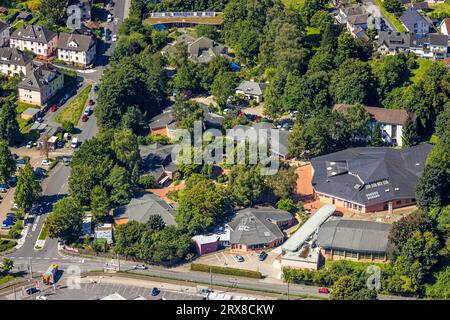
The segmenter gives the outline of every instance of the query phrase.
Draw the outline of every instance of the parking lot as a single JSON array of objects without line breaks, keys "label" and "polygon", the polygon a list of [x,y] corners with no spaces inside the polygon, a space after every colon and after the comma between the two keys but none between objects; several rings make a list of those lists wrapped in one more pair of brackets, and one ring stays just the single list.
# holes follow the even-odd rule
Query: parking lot
[{"label": "parking lot", "polygon": [[280,248],[270,251],[265,251],[269,254],[264,261],[259,261],[258,257],[259,253],[255,252],[247,253],[242,253],[238,254],[244,258],[244,262],[238,262],[235,258],[235,254],[229,253],[225,251],[220,251],[202,256],[194,262],[198,263],[215,266],[226,267],[250,270],[262,272],[263,276],[270,278],[279,279],[280,270],[273,267],[274,260],[280,253]]}]

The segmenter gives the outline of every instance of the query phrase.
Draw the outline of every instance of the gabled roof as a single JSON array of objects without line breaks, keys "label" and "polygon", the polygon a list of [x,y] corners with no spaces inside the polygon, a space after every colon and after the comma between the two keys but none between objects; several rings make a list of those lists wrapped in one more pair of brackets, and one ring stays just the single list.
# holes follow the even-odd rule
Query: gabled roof
[{"label": "gabled roof", "polygon": [[414,26],[417,22],[422,21],[425,23],[429,24],[429,21],[422,16],[417,10],[411,7],[410,6],[403,14],[400,18],[400,20],[405,27],[409,30],[414,30]]},{"label": "gabled roof", "polygon": [[395,32],[387,31],[379,31],[378,34],[377,46],[379,47],[383,45],[384,44],[389,48],[393,50],[400,48],[404,49],[409,48],[411,39],[410,41],[411,36],[410,33]]},{"label": "gabled roof", "polygon": [[[410,113],[403,109],[390,109],[366,106],[364,107],[371,117],[373,119],[380,123],[387,124],[392,124],[403,125],[409,116],[413,121],[415,118],[415,113]],[[333,110],[339,112],[345,112],[353,105],[343,104],[335,104]]]},{"label": "gabled roof", "polygon": [[33,41],[41,43],[47,43],[57,35],[57,34],[52,31],[48,29],[45,29],[39,26],[31,25],[27,25],[25,24],[14,32],[11,36],[12,39],[24,40]]},{"label": "gabled roof", "polygon": [[424,37],[420,38],[415,37],[411,38],[411,45],[409,46],[413,47],[420,48],[427,44],[430,45],[445,47],[448,47],[448,37],[447,35],[437,34],[428,34]]},{"label": "gabled roof", "polygon": [[171,109],[167,109],[167,110],[160,114],[152,118],[152,119],[149,125],[150,129],[156,129],[165,127],[174,122],[175,122]]},{"label": "gabled roof", "polygon": [[284,238],[284,234],[276,224],[277,220],[279,222],[290,221],[294,217],[288,212],[270,207],[257,207],[253,208],[247,208],[237,212],[233,220],[227,225],[231,228],[230,243],[236,243],[248,245],[266,244],[276,240]]},{"label": "gabled roof", "polygon": [[341,9],[344,14],[348,17],[352,16],[359,15],[366,13],[366,11],[361,4],[356,5],[347,7]]},{"label": "gabled roof", "polygon": [[364,14],[353,15],[348,17],[348,23],[352,25],[358,25],[367,24],[368,19],[370,16],[370,14],[366,13],[362,13]]},{"label": "gabled roof", "polygon": [[444,24],[446,27],[447,33],[449,33],[450,31],[450,18],[445,18],[441,23],[440,25],[441,29]]},{"label": "gabled roof", "polygon": [[137,221],[143,223],[147,222],[151,215],[160,215],[164,221],[166,225],[175,225],[175,221],[174,216],[175,212],[174,208],[167,203],[157,195],[152,193],[143,193],[132,199],[131,199],[130,203],[124,206],[119,207],[114,210],[114,219],[128,218],[128,221]]},{"label": "gabled roof", "polygon": [[244,81],[240,83],[240,84],[236,89],[236,90],[240,90],[247,94],[256,95],[262,95],[264,90],[267,86],[268,85],[264,83],[260,83],[253,81]]},{"label": "gabled roof", "polygon": [[95,43],[92,37],[87,35],[75,33],[60,33],[58,40],[57,48],[60,49],[75,51],[80,52],[88,52],[91,47],[95,45]]},{"label": "gabled roof", "polygon": [[35,91],[41,91],[44,87],[48,86],[57,78],[62,75],[60,71],[56,68],[49,64],[42,64],[42,65],[33,70],[31,74],[18,84],[18,88],[20,88]]},{"label": "gabled roof", "polygon": [[1,48],[0,49],[0,64],[3,63],[20,66],[25,66],[32,62],[32,58],[16,48],[3,47]]},{"label": "gabled roof", "polygon": [[326,222],[320,227],[317,240],[317,246],[328,249],[373,253],[386,253],[388,246],[388,237],[391,226],[390,224],[367,221],[337,219],[339,220],[330,220]]},{"label": "gabled roof", "polygon": [[432,149],[431,145],[424,143],[410,148],[402,149],[371,147],[351,148],[334,153],[314,158],[311,161],[314,171],[312,183],[316,192],[322,193],[365,206],[376,204],[398,199],[410,199],[415,198],[415,189],[417,181],[423,171],[427,155]]}]

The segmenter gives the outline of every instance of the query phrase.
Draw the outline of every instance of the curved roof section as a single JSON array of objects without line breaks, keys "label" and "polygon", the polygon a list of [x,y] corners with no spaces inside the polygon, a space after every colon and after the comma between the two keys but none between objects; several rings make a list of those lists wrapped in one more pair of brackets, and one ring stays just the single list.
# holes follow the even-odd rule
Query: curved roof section
[{"label": "curved roof section", "polygon": [[283,250],[293,252],[299,250],[304,243],[316,230],[321,225],[336,211],[336,206],[329,204],[323,206],[310,218],[285,242],[282,247]]}]

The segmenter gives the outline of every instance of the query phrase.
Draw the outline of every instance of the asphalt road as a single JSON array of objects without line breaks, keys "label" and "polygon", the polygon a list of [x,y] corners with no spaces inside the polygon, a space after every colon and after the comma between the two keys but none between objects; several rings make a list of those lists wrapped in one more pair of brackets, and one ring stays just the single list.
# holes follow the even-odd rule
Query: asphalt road
[{"label": "asphalt road", "polygon": [[[28,261],[31,257],[33,264],[35,260],[56,260],[64,257],[58,253],[57,239],[47,239],[44,248],[40,250],[33,249],[38,238],[46,217],[51,212],[54,203],[63,197],[68,195],[68,178],[70,174],[70,168],[60,163],[51,171],[49,176],[43,184],[43,194],[38,205],[43,207],[44,211],[35,218],[35,222],[30,226],[23,246],[8,256],[14,259],[21,261]],[[130,0],[115,0],[116,4],[113,11],[113,17],[118,19],[117,23],[113,20],[111,27],[117,32],[120,25],[128,13],[130,4]],[[95,116],[92,113],[88,121],[84,123],[80,122],[79,128],[82,130],[78,137],[81,142],[85,141],[96,135],[98,129]],[[93,72],[88,73],[80,72],[79,76],[83,77],[84,83],[80,90],[86,86],[86,82],[92,82],[92,78],[86,79],[86,75],[102,74],[107,65],[99,65]],[[114,43],[109,46],[106,44],[103,48],[106,52],[101,51],[99,58],[100,63],[108,61],[108,57],[114,48]],[[48,121],[54,121],[54,117],[57,113],[46,116]],[[98,83],[100,78],[93,82]],[[44,264],[48,266],[48,261]]]},{"label": "asphalt road", "polygon": [[371,5],[372,6],[378,7],[378,12],[377,12],[383,19],[388,28],[392,31],[398,31],[396,27],[394,25],[390,20],[390,19],[386,17],[376,4],[374,0],[363,0],[363,3],[367,6]]}]

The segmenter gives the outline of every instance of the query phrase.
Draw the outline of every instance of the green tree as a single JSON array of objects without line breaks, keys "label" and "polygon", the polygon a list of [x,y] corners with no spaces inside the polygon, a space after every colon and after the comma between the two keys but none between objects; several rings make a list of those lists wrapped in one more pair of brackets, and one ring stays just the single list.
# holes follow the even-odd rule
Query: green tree
[{"label": "green tree", "polygon": [[63,19],[66,15],[66,9],[68,4],[68,0],[47,0],[40,2],[39,11],[41,17],[45,21],[50,25],[62,25]]},{"label": "green tree", "polygon": [[431,285],[426,285],[426,297],[434,299],[446,299],[446,300],[450,299],[450,267],[446,266],[443,270],[439,272],[435,275],[436,281]]},{"label": "green tree", "polygon": [[234,165],[228,175],[229,182],[228,185],[228,193],[230,194],[233,201],[237,206],[244,206],[242,207],[252,206],[265,201],[267,195],[266,193],[267,189],[265,183],[264,178],[261,174],[261,169],[259,166],[249,165]]},{"label": "green tree", "polygon": [[158,263],[174,263],[184,258],[192,249],[193,244],[191,239],[189,235],[182,233],[182,231],[178,230],[173,226],[169,226],[161,230],[152,234],[152,239],[153,243],[151,248],[152,254],[152,261]]},{"label": "green tree", "polygon": [[277,207],[278,209],[293,213],[295,212],[296,208],[296,207],[292,199],[287,197],[282,197],[277,203]]},{"label": "green tree", "polygon": [[72,243],[77,241],[81,233],[83,210],[78,201],[70,197],[59,200],[53,207],[53,211],[47,218],[45,224],[45,228],[47,228],[48,234],[51,238],[60,238],[69,243]]},{"label": "green tree", "polygon": [[402,145],[404,148],[411,147],[419,143],[419,137],[416,131],[416,129],[413,122],[410,117],[408,117],[405,122],[403,126],[402,141]]},{"label": "green tree", "polygon": [[136,255],[139,250],[140,245],[139,242],[144,230],[144,225],[136,221],[130,221],[130,222],[118,226],[115,230],[115,244],[114,248],[115,252],[127,256],[132,255]]},{"label": "green tree", "polygon": [[403,4],[401,0],[385,0],[383,3],[384,6],[388,12],[394,13],[398,16],[402,15],[401,14],[404,10]]},{"label": "green tree", "polygon": [[215,40],[217,39],[217,33],[215,27],[210,25],[197,25],[195,29],[195,34],[196,32],[197,37],[207,37],[212,39]]},{"label": "green tree", "polygon": [[6,140],[10,146],[17,142],[21,135],[20,132],[19,125],[17,121],[17,113],[15,107],[10,103],[3,103],[0,108],[0,140]]},{"label": "green tree", "polygon": [[114,166],[109,175],[105,181],[110,190],[110,198],[111,202],[117,205],[122,205],[127,204],[130,200],[133,194],[133,185],[131,179],[132,179],[131,175],[127,170],[117,165]]},{"label": "green tree", "polygon": [[7,274],[8,273],[13,269],[14,265],[13,260],[12,260],[8,258],[4,257],[2,263],[2,271]]},{"label": "green tree", "polygon": [[14,201],[18,204],[19,208],[22,208],[26,210],[30,209],[35,202],[38,198],[42,189],[38,181],[35,180],[34,173],[29,161],[27,161],[24,168],[19,170],[18,179],[14,195]]},{"label": "green tree", "polygon": [[375,290],[371,290],[367,288],[359,281],[355,278],[351,276],[345,276],[340,278],[333,284],[332,289],[330,295],[330,300],[377,300],[377,294]]},{"label": "green tree", "polygon": [[180,193],[175,219],[179,228],[186,230],[191,234],[195,234],[206,230],[225,215],[228,211],[228,202],[223,188],[212,181],[205,178],[199,175],[192,175],[186,182],[186,188]]},{"label": "green tree", "polygon": [[382,146],[383,144],[381,133],[381,129],[379,124],[380,123],[376,122],[373,129],[372,138],[372,143],[371,141],[372,146]]},{"label": "green tree", "polygon": [[226,105],[227,99],[230,96],[234,95],[237,80],[233,72],[220,72],[214,79],[211,85],[211,93],[215,98],[218,103],[222,107]]},{"label": "green tree", "polygon": [[4,183],[9,179],[11,175],[15,172],[16,168],[16,162],[13,157],[8,146],[6,141],[2,140],[0,140],[0,181]]},{"label": "green tree", "polygon": [[108,212],[110,205],[110,201],[109,196],[107,192],[102,186],[98,185],[96,185],[92,190],[90,198],[91,198],[91,210],[94,215],[95,220],[98,221],[102,219]]},{"label": "green tree", "polygon": [[335,103],[341,103],[345,102],[349,104],[361,103],[363,104],[369,101],[373,88],[373,79],[369,68],[367,64],[357,59],[347,59],[332,74],[330,85],[330,91]]}]

